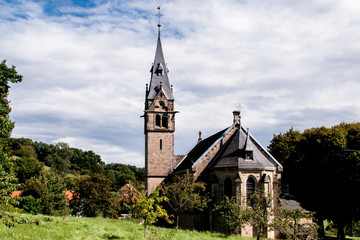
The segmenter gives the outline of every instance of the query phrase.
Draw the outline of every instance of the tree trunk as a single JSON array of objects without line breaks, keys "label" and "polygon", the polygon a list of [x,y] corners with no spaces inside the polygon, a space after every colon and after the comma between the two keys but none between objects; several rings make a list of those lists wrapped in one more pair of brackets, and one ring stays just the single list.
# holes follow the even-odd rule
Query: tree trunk
[{"label": "tree trunk", "polygon": [[176,218],[176,233],[178,231],[179,225],[179,215],[177,215]]},{"label": "tree trunk", "polygon": [[147,222],[145,219],[144,224],[144,237],[146,240],[146,230]]},{"label": "tree trunk", "polygon": [[343,223],[339,223],[338,226],[337,239],[340,240],[345,240],[344,225]]}]

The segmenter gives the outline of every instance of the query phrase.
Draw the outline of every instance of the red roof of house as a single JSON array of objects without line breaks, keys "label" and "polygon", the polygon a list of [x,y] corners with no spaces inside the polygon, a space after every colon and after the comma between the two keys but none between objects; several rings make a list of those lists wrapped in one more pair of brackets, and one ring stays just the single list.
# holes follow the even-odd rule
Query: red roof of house
[{"label": "red roof of house", "polygon": [[16,190],[18,191],[13,191],[11,195],[12,198],[16,198],[21,196],[22,192],[21,190]]},{"label": "red roof of house", "polygon": [[136,192],[136,189],[130,184],[125,184],[119,191],[121,195],[120,194],[120,199],[128,203],[131,201],[133,203],[135,203],[135,198],[133,192]]},{"label": "red roof of house", "polygon": [[69,190],[64,190],[65,196],[67,199],[67,200],[71,201],[73,198],[73,192]]}]

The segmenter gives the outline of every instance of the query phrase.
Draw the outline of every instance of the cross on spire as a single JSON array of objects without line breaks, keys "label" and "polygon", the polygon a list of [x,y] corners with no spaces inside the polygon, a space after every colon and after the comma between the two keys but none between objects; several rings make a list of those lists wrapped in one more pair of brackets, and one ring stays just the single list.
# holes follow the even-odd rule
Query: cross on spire
[{"label": "cross on spire", "polygon": [[160,10],[160,6],[158,6],[157,9],[158,9],[158,13],[156,15],[158,18],[158,25],[157,25],[160,30],[161,25],[161,21],[159,20],[161,20],[161,16],[163,16],[163,14],[161,14]]}]

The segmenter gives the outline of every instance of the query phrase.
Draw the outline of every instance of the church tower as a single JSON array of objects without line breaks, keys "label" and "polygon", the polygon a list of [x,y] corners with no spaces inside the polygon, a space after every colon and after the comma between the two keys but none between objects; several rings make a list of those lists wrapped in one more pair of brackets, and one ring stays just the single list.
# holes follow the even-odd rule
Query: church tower
[{"label": "church tower", "polygon": [[168,74],[168,70],[165,61],[162,48],[160,34],[160,22],[158,26],[159,27],[157,44],[154,61],[150,71],[151,72],[150,85],[146,84],[144,119],[145,149],[146,188],[149,195],[158,185],[159,185],[172,170],[174,166],[174,140],[175,122],[174,99],[172,86],[169,81]]}]

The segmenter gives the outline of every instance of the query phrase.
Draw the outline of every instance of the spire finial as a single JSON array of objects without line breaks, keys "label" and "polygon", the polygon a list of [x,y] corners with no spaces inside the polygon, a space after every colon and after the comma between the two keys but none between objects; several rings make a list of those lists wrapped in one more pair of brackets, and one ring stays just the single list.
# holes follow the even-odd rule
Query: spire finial
[{"label": "spire finial", "polygon": [[198,133],[199,137],[198,138],[198,142],[202,141],[202,132],[200,130]]},{"label": "spire finial", "polygon": [[157,25],[159,29],[159,33],[160,31],[161,23],[160,19],[161,21],[161,16],[163,16],[160,11],[160,5],[156,8],[158,9],[158,13],[156,15],[158,18],[158,25]]}]

